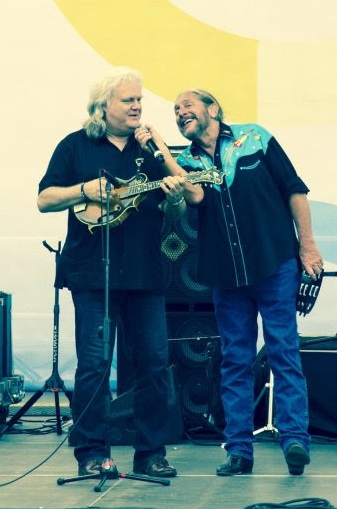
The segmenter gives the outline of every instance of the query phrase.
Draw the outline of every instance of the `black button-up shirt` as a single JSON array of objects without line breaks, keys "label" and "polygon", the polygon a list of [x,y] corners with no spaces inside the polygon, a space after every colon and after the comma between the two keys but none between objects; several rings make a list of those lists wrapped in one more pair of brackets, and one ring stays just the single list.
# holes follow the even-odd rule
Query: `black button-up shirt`
[{"label": "black button-up shirt", "polygon": [[[163,294],[165,289],[164,274],[161,252],[161,231],[163,223],[163,214],[158,206],[165,196],[160,188],[143,195],[146,198],[133,208],[133,198],[125,205],[132,213],[118,226],[109,230],[110,243],[109,256],[109,285],[111,289],[142,290]],[[165,175],[161,165],[148,153],[140,151],[140,147],[132,135],[122,152],[105,138],[91,139],[86,136],[84,129],[70,134],[59,143],[52,156],[45,175],[39,184],[39,192],[51,186],[67,187],[100,177],[102,168],[106,170],[112,175],[127,181],[137,174],[136,159],[140,157],[144,160],[139,172],[146,174],[149,181],[162,179]],[[79,221],[71,208],[68,213],[68,226],[67,235],[57,268],[56,286],[60,288],[66,287],[71,290],[90,289],[103,289],[105,282],[105,228],[99,227],[91,234],[86,224]]]},{"label": "black button-up shirt", "polygon": [[224,180],[221,186],[205,187],[205,198],[199,208],[198,251],[198,273],[200,281],[208,286],[235,287],[254,285],[275,271],[282,262],[298,256],[298,242],[289,205],[289,197],[295,193],[306,193],[310,190],[299,177],[289,159],[277,141],[268,131],[256,124],[227,125],[221,124],[213,160],[201,147],[194,143],[178,156],[178,163],[188,171],[196,171],[215,166],[224,173]]}]

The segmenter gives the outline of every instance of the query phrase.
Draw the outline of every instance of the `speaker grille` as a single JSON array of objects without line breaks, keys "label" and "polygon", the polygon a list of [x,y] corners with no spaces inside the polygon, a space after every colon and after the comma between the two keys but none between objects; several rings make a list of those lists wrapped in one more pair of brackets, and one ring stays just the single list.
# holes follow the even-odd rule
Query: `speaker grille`
[{"label": "speaker grille", "polygon": [[[170,334],[170,362],[177,367],[177,376],[184,420],[186,429],[191,430],[207,424],[210,419],[214,421],[219,428],[223,428],[224,419],[220,394],[220,364],[221,360],[220,341],[213,311],[197,310],[197,306],[191,306],[192,310],[167,312],[168,329]],[[201,306],[206,307],[212,308],[212,306]]]},{"label": "speaker grille", "polygon": [[[196,208],[188,207],[185,214],[179,222],[172,222],[165,217],[162,234],[161,246],[165,275],[165,282],[166,312],[169,342],[170,364],[175,367],[185,427],[189,428],[202,425],[211,413],[224,421],[222,406],[220,399],[220,343],[215,319],[211,293],[211,289],[197,282],[197,231],[198,213]],[[119,392],[130,388],[130,381],[133,370],[132,365],[132,359],[127,359],[127,352],[119,348],[117,376]],[[172,153],[176,157],[184,147],[170,147]]]},{"label": "speaker grille", "polygon": [[210,288],[201,284],[197,280],[197,210],[188,206],[185,214],[180,221],[176,222],[165,220],[162,236],[162,242],[161,247],[164,259],[166,298],[167,302],[203,302],[207,302],[211,300],[211,292]]}]

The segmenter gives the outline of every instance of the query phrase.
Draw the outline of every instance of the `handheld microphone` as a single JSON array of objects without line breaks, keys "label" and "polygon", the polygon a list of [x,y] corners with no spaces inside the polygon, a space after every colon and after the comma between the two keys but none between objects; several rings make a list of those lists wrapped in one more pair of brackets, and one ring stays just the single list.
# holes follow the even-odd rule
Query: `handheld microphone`
[{"label": "handheld microphone", "polygon": [[[145,144],[155,158],[156,159],[160,162],[162,163],[165,161],[164,157],[162,153],[157,146],[155,142],[151,139]],[[140,126],[140,128],[146,130],[144,131],[149,132],[147,128],[144,126]]]},{"label": "handheld microphone", "polygon": [[158,161],[162,163],[165,161],[164,157],[162,153],[159,149],[155,143],[151,138],[146,144],[146,145],[150,150],[153,155]]}]

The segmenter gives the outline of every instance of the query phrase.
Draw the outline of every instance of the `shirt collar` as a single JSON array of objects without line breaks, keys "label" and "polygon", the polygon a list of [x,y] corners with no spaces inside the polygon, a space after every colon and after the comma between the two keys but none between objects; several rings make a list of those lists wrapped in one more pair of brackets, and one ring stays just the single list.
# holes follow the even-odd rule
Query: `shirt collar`
[{"label": "shirt collar", "polygon": [[[220,128],[219,137],[222,138],[234,139],[234,135],[232,130],[229,125],[226,124],[222,122],[220,122]],[[194,156],[198,154],[202,150],[203,150],[196,142],[192,142],[190,147],[191,153]]]}]

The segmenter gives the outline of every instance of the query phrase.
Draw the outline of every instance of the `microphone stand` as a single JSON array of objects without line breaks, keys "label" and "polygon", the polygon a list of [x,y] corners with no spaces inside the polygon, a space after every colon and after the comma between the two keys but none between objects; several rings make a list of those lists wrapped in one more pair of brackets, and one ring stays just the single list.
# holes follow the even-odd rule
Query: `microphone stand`
[{"label": "microphone stand", "polygon": [[[265,382],[265,389],[269,389],[268,408],[268,416],[266,425],[259,429],[254,431],[253,434],[254,436],[260,434],[264,432],[270,432],[277,435],[278,431],[276,427],[274,427],[273,422],[273,414],[274,392],[274,377],[273,372],[269,369],[269,382]],[[256,407],[260,399],[259,397],[255,404],[255,408]],[[262,396],[263,394],[259,395]]]},{"label": "microphone stand", "polygon": [[[59,304],[59,289],[55,287],[55,295],[53,312],[54,316],[53,331],[53,345],[52,368],[52,374],[45,382],[43,388],[34,393],[31,397],[18,411],[14,416],[10,418],[1,432],[0,437],[10,429],[35,403],[48,389],[54,393],[56,420],[56,431],[58,435],[62,435],[62,430],[60,410],[59,399],[59,390],[62,389],[71,404],[72,393],[66,389],[64,382],[59,374],[58,367],[59,337],[59,315],[60,311]],[[41,243],[51,252],[55,253],[55,262],[57,268],[61,250],[61,242],[59,241],[57,249],[53,249],[45,240]]]},{"label": "microphone stand", "polygon": [[104,260],[105,268],[105,300],[103,324],[103,334],[104,356],[104,360],[108,361],[109,357],[110,337],[110,328],[109,305],[109,285],[110,263],[110,224],[109,226],[110,218],[110,205],[111,189],[111,184],[107,178],[106,180],[106,223],[105,227],[106,237],[105,256]]},{"label": "microphone stand", "polygon": [[94,492],[101,492],[104,484],[108,479],[128,479],[160,484],[164,486],[170,486],[170,480],[162,478],[157,478],[143,475],[135,474],[121,473],[116,470],[109,459],[105,459],[102,464],[100,468],[101,472],[97,474],[90,474],[76,477],[68,478],[57,478],[57,484],[60,485],[84,480],[95,479],[100,479],[99,483],[94,487]]},{"label": "microphone stand", "polygon": [[[102,227],[105,226],[106,237],[105,256],[104,260],[105,266],[104,311],[103,326],[99,328],[98,334],[102,337],[103,334],[103,355],[104,361],[108,362],[110,354],[110,330],[109,303],[109,284],[110,262],[110,211],[111,183],[106,177],[106,208],[105,219],[106,223],[103,222]],[[92,479],[100,479],[100,481],[94,488],[94,492],[100,492],[105,482],[109,479],[115,479],[122,478],[142,481],[160,484],[164,486],[170,485],[169,479],[162,479],[144,475],[120,473],[116,468],[114,463],[108,458],[103,461],[100,469],[100,473],[80,476],[69,478],[61,478],[57,479],[57,484],[61,485],[74,482]],[[106,408],[107,415],[105,416],[108,421],[110,410],[109,400],[107,401]]]}]

